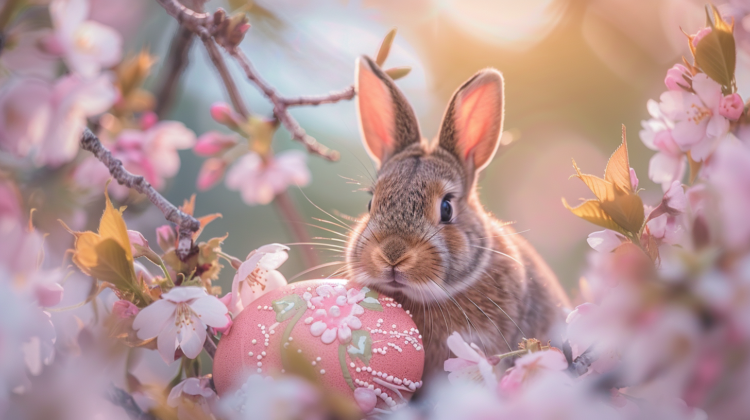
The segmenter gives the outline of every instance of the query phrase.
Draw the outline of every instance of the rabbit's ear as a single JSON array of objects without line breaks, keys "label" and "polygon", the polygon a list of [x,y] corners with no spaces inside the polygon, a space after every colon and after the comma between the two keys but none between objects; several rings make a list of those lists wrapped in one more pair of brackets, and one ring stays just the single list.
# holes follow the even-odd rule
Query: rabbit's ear
[{"label": "rabbit's ear", "polygon": [[502,74],[494,69],[489,68],[478,72],[455,92],[445,113],[438,137],[440,146],[458,157],[467,167],[477,172],[487,166],[493,157],[500,143],[504,114],[504,84]]},{"label": "rabbit's ear", "polygon": [[420,142],[421,137],[418,124],[413,110],[391,78],[386,74],[367,56],[363,56],[357,59],[355,74],[357,108],[361,133],[365,146],[378,168],[388,159],[411,144]]}]

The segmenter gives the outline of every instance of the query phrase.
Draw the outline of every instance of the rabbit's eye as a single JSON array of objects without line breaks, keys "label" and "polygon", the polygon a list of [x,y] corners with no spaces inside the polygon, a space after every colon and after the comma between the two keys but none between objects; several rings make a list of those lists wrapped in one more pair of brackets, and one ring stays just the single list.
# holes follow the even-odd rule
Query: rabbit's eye
[{"label": "rabbit's eye", "polygon": [[453,214],[453,210],[452,205],[450,201],[450,197],[448,195],[442,200],[440,209],[441,211],[441,223],[448,223],[451,221]]},{"label": "rabbit's eye", "polygon": [[368,203],[367,208],[368,212],[372,211],[371,210],[372,199],[370,199]]}]

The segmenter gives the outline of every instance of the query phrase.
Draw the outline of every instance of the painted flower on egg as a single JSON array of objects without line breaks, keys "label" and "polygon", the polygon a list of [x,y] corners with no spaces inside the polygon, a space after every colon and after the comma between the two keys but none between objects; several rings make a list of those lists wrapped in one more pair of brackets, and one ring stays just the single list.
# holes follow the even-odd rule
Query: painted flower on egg
[{"label": "painted flower on egg", "polygon": [[348,290],[342,285],[331,286],[324,285],[316,288],[317,297],[312,297],[311,293],[305,293],[303,297],[315,310],[313,317],[309,317],[304,321],[310,325],[311,334],[316,337],[321,337],[322,343],[329,344],[338,338],[340,344],[348,343],[352,337],[352,330],[359,330],[363,325],[358,317],[364,313],[364,308],[358,304],[366,298],[365,291],[359,290],[353,288]]}]

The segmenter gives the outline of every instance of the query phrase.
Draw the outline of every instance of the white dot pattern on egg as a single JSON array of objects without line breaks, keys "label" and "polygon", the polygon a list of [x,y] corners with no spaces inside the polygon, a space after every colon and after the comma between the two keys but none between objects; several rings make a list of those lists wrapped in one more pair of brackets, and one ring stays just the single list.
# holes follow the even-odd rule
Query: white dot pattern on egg
[{"label": "white dot pattern on egg", "polygon": [[264,376],[276,375],[288,368],[288,355],[292,352],[302,356],[320,376],[320,382],[327,388],[352,398],[366,414],[377,408],[384,410],[396,409],[407,402],[413,393],[420,387],[424,364],[424,351],[420,333],[408,312],[390,298],[368,289],[346,284],[346,280],[308,280],[283,287],[265,294],[248,306],[235,320],[230,332],[220,340],[214,361],[213,377],[219,396],[239,388],[249,374],[259,373]]}]

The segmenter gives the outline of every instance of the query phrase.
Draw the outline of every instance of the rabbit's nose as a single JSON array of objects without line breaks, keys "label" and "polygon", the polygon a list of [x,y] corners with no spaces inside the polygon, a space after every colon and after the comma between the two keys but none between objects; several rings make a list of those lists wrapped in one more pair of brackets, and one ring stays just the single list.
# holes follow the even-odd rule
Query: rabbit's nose
[{"label": "rabbit's nose", "polygon": [[380,246],[382,254],[386,263],[393,267],[399,264],[407,252],[408,248],[406,242],[398,237],[393,236],[383,241]]}]

